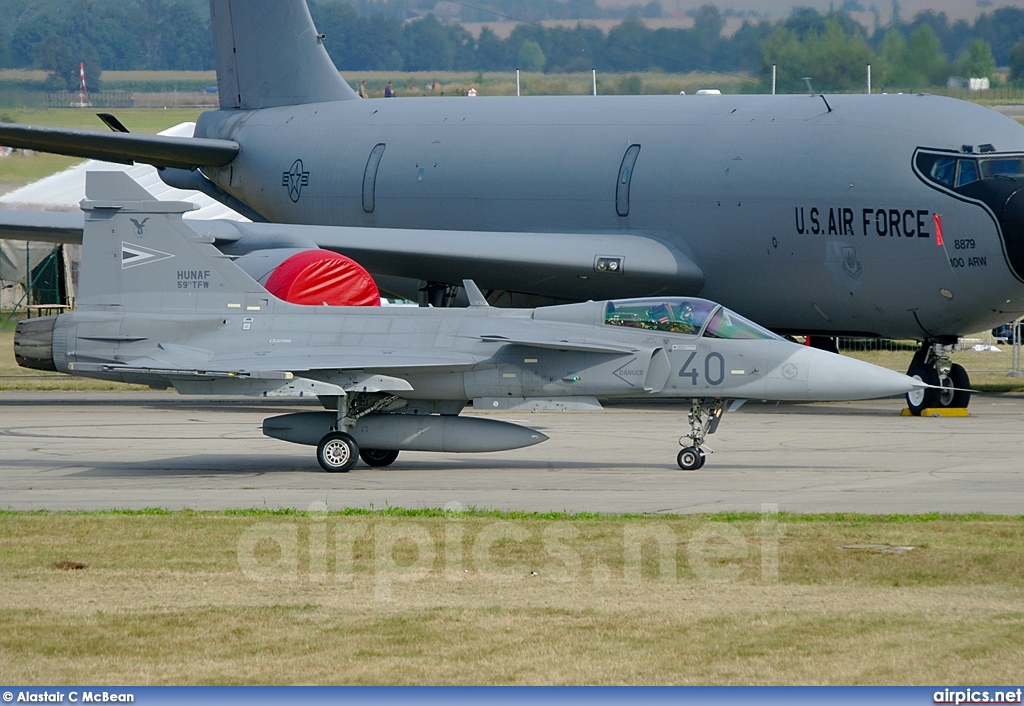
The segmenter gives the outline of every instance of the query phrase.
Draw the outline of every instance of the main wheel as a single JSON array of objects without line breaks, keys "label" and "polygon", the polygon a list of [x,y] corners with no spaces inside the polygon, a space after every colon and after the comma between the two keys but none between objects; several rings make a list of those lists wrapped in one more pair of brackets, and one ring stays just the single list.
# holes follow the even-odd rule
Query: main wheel
[{"label": "main wheel", "polygon": [[[920,416],[924,409],[940,406],[940,390],[934,388],[912,390],[906,394],[908,407],[914,416]],[[939,386],[939,378],[934,366],[923,364],[913,364],[908,371],[907,375],[930,385]]]},{"label": "main wheel", "polygon": [[354,466],[359,455],[358,444],[352,436],[343,432],[331,432],[324,436],[319,443],[317,449],[317,459],[321,467],[328,472],[347,472]]},{"label": "main wheel", "polygon": [[399,450],[360,449],[359,456],[367,465],[375,467],[383,467],[390,466],[398,458]]},{"label": "main wheel", "polygon": [[704,453],[701,449],[694,447],[685,447],[679,453],[677,457],[677,463],[682,470],[692,471],[700,469],[704,464],[706,457]]},{"label": "main wheel", "polygon": [[949,406],[956,408],[967,408],[971,397],[969,376],[966,370],[960,364],[953,364],[950,369],[948,378],[952,388],[956,388],[953,392],[953,397]]}]

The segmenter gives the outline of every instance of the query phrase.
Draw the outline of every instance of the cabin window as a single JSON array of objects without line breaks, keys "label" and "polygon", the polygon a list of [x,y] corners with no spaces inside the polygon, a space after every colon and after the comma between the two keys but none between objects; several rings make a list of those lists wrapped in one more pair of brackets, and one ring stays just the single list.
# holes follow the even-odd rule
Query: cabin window
[{"label": "cabin window", "polygon": [[362,192],[362,204],[364,212],[368,213],[373,213],[375,206],[375,185],[377,173],[380,161],[386,146],[384,143],[379,143],[373,147],[369,156],[364,172]]},{"label": "cabin window", "polygon": [[635,144],[628,147],[622,160],[618,174],[616,185],[616,208],[617,214],[621,217],[628,216],[630,205],[629,201],[630,197],[630,188],[633,170],[641,145]]}]

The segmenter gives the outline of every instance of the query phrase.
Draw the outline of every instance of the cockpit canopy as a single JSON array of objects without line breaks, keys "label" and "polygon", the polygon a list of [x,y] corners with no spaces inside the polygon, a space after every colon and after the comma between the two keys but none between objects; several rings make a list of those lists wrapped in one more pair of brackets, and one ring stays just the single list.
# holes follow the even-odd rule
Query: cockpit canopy
[{"label": "cockpit canopy", "polygon": [[713,302],[704,299],[667,297],[663,298],[635,299],[610,301],[605,305],[604,324],[634,328],[723,339],[783,339],[755,323]]}]

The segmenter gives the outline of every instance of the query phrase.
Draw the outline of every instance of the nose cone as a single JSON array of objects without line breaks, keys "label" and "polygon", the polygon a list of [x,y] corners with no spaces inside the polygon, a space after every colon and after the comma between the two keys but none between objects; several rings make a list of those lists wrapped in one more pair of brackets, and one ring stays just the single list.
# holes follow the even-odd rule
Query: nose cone
[{"label": "nose cone", "polygon": [[818,401],[842,401],[881,398],[901,395],[927,385],[903,374],[862,361],[829,352],[795,345],[794,349],[782,363],[768,375],[768,388],[772,399]]},{"label": "nose cone", "polygon": [[808,393],[812,399],[836,401],[882,398],[901,395],[927,385],[904,374],[862,361],[826,351],[812,350],[814,357],[808,376]]}]

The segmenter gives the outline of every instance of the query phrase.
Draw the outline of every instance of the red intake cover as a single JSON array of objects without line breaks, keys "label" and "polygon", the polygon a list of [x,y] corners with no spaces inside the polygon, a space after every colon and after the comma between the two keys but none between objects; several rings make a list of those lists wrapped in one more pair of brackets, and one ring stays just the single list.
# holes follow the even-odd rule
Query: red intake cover
[{"label": "red intake cover", "polygon": [[323,250],[308,250],[294,255],[283,261],[270,275],[265,286],[270,293],[282,300],[296,304],[322,306],[380,306],[379,290],[369,273],[355,261],[335,252]]}]

